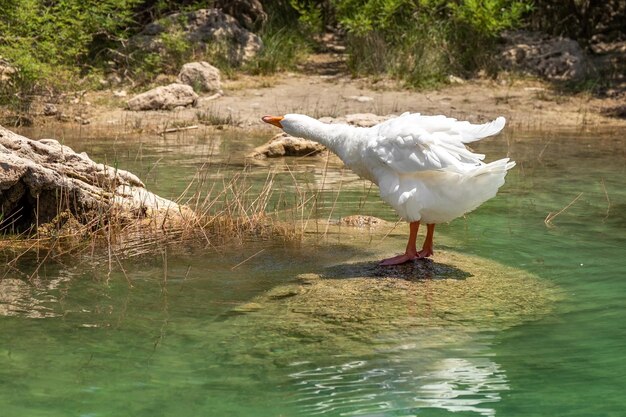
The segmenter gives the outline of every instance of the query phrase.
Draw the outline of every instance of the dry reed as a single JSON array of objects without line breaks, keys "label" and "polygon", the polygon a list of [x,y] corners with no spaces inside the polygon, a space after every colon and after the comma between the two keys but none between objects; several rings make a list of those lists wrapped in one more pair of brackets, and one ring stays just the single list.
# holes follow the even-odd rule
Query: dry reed
[{"label": "dry reed", "polygon": [[563,213],[571,207],[583,194],[583,192],[580,192],[572,201],[556,213],[551,212],[549,213],[548,214],[544,220],[545,225],[549,227],[553,227],[554,226],[552,222],[556,217]]},{"label": "dry reed", "polygon": [[[35,275],[44,261],[59,260],[67,256],[105,259],[109,272],[118,267],[123,269],[121,259],[167,252],[167,247],[192,245],[203,249],[220,251],[225,245],[241,244],[250,239],[272,239],[287,243],[298,243],[303,236],[307,221],[313,216],[314,206],[320,190],[306,190],[289,170],[292,186],[295,191],[292,201],[285,196],[284,187],[276,187],[276,170],[268,170],[264,181],[253,178],[251,170],[247,167],[226,179],[216,180],[209,177],[221,168],[204,164],[195,174],[176,201],[178,208],[152,213],[130,213],[115,205],[106,210],[83,214],[79,218],[72,212],[70,193],[61,193],[57,207],[59,214],[49,223],[33,226],[27,231],[18,235],[8,233],[5,218],[4,235],[0,242],[0,251],[7,260],[7,274],[25,255],[40,252],[44,254],[30,278]],[[132,285],[131,280],[127,277],[128,284]]]}]

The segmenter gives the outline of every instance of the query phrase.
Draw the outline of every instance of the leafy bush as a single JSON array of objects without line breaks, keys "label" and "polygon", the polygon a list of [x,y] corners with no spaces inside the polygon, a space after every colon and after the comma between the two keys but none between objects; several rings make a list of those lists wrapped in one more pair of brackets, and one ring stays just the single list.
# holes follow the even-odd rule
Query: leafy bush
[{"label": "leafy bush", "polygon": [[133,9],[142,0],[59,0],[55,1],[33,0],[0,0],[0,55],[7,60],[18,69],[18,75],[12,78],[11,83],[4,86],[5,91],[0,100],[9,101],[15,92],[24,98],[36,91],[41,80],[45,79],[48,86],[56,87],[58,83],[71,80],[80,75],[82,70],[91,66],[98,60],[109,46],[125,36],[127,30],[132,21]]},{"label": "leafy bush", "polygon": [[167,51],[167,59],[163,60],[164,68],[161,69],[167,72],[174,73],[180,70],[181,67],[192,57],[193,53],[190,43],[186,39],[182,31],[176,31],[172,32],[163,32],[160,37],[164,47],[165,51]]},{"label": "leafy bush", "polygon": [[263,48],[253,61],[246,65],[246,69],[253,74],[270,74],[282,70],[294,69],[296,65],[310,50],[309,46],[310,42],[297,30],[292,27],[286,26],[281,28],[277,28],[270,23],[260,34],[263,42]]},{"label": "leafy bush", "polygon": [[529,0],[458,0],[453,2],[441,0],[330,0],[332,17],[318,17],[320,13],[328,9],[328,1],[304,0],[290,0],[297,3],[297,9],[302,15],[300,21],[310,22],[335,20],[346,33],[350,67],[354,72],[367,74],[388,73],[405,80],[414,87],[438,83],[451,73],[468,74],[488,66],[490,51],[500,31],[520,25],[523,15],[531,8]]},{"label": "leafy bush", "polygon": [[[266,47],[254,61],[243,67],[253,73],[268,73],[293,68],[313,46],[313,35],[320,33],[331,26],[346,35],[350,69],[357,74],[391,74],[416,87],[441,82],[449,74],[468,75],[477,70],[489,67],[491,48],[501,30],[521,25],[523,15],[531,9],[529,0],[265,0],[263,4],[270,18],[260,33]],[[174,2],[162,0],[0,0],[0,56],[20,70],[8,82],[0,83],[0,103],[18,103],[27,107],[30,95],[46,90],[66,89],[92,73],[91,80],[109,68],[109,61],[115,61],[118,68],[124,68],[138,82],[150,81],[158,73],[175,73],[183,63],[194,56],[207,57],[223,71],[232,72],[233,65],[221,45],[213,45],[204,51],[197,51],[177,32],[167,33],[162,36],[165,53],[139,51],[131,56],[124,54],[121,45],[144,24],[172,12],[209,7],[217,1],[181,0]],[[556,7],[556,0],[547,0],[541,3],[551,11]],[[567,4],[581,1],[571,0]]]}]

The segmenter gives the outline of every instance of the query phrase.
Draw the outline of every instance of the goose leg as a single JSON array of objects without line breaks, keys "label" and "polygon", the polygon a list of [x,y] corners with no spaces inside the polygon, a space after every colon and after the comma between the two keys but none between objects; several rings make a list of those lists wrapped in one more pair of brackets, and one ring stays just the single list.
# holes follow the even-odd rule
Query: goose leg
[{"label": "goose leg", "polygon": [[[404,263],[409,261],[415,259],[419,258],[418,253],[416,249],[416,240],[420,222],[416,221],[410,223],[410,229],[409,238],[406,249],[405,253],[394,257],[382,260],[378,265],[385,266],[396,265]],[[429,231],[431,226],[429,225]],[[432,242],[432,236],[431,239]]]},{"label": "goose leg", "polygon": [[433,241],[435,224],[427,224],[427,233],[422,249],[417,254],[417,258],[420,259],[432,256],[434,252],[433,251]]}]

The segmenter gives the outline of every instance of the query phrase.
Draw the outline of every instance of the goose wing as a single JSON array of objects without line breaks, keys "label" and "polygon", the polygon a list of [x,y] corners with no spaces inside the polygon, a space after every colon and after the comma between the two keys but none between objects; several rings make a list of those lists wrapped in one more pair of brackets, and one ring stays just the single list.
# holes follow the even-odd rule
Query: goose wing
[{"label": "goose wing", "polygon": [[458,172],[466,172],[468,168],[481,164],[485,156],[468,150],[464,144],[495,134],[501,131],[505,124],[505,118],[499,117],[493,121],[488,123],[477,125],[442,116],[422,116],[418,114],[405,113],[397,118],[389,120],[371,128],[372,134],[366,149],[368,159],[382,164],[398,174],[404,174],[436,170],[450,170]]}]

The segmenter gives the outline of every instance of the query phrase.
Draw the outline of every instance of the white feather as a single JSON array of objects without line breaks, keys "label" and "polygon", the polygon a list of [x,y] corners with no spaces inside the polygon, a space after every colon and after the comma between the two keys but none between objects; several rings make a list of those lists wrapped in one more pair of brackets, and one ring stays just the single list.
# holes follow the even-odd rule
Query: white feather
[{"label": "white feather", "polygon": [[345,125],[328,125],[303,115],[286,115],[281,122],[286,133],[317,141],[327,146],[341,158],[345,164],[362,177],[373,181],[379,186],[381,198],[392,206],[407,222],[420,220],[426,223],[447,222],[472,210],[495,195],[504,182],[505,173],[516,164],[507,158],[487,164],[482,161],[486,156],[466,149],[465,144],[499,133],[504,128],[505,120],[502,116],[489,123],[476,125],[444,116],[423,116],[419,114],[404,113],[400,116],[369,128],[357,128]]}]

